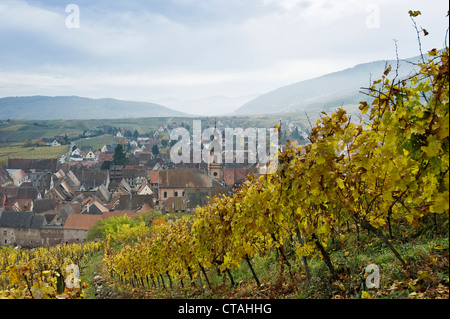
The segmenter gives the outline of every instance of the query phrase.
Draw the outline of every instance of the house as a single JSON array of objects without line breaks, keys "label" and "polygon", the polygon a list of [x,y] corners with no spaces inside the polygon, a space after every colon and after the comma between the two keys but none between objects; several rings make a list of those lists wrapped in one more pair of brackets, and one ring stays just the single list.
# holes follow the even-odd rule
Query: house
[{"label": "house", "polygon": [[153,195],[154,193],[153,191],[147,182],[142,183],[135,193],[138,195]]},{"label": "house", "polygon": [[258,171],[254,168],[224,168],[223,171],[223,179],[227,187],[230,187],[235,188],[240,187],[245,180],[246,180],[248,175],[256,175]]},{"label": "house", "polygon": [[31,211],[23,212],[4,211],[0,211],[0,245],[7,246],[19,246],[27,248],[43,245],[43,241],[41,237],[41,229],[45,222],[44,216],[34,216]]},{"label": "house", "polygon": [[32,172],[28,174],[28,176],[32,186],[37,188],[40,192],[44,192],[44,193],[51,189],[54,186],[54,182],[53,177],[51,172]]},{"label": "house", "polygon": [[177,197],[171,197],[165,201],[160,209],[163,214],[183,213],[187,211],[187,202],[185,198]]},{"label": "house", "polygon": [[33,200],[42,198],[41,194],[35,187],[23,187],[8,186],[0,188],[0,194],[3,194],[2,198],[0,198],[1,206],[8,208],[15,211],[31,211],[33,207]]},{"label": "house", "polygon": [[100,215],[104,213],[105,212],[109,211],[109,209],[105,207],[105,203],[100,199],[98,197],[92,196],[94,197],[89,197],[84,200],[81,205],[81,214],[89,214]]},{"label": "house", "polygon": [[63,169],[59,169],[54,175],[58,180],[62,180],[65,176],[66,174]]},{"label": "house", "polygon": [[115,211],[117,212],[106,212],[102,214],[95,215],[85,214],[72,214],[68,215],[67,219],[64,226],[64,237],[63,242],[67,244],[70,243],[79,243],[84,242],[89,231],[95,224],[98,220],[127,215],[127,216],[132,217],[138,214],[134,212]]},{"label": "house", "polygon": [[79,186],[80,188],[81,183],[76,176],[70,169],[66,174],[65,173],[64,179],[68,184],[71,187],[77,189]]},{"label": "house", "polygon": [[96,196],[100,198],[101,200],[105,202],[109,202],[111,198],[111,194],[106,186],[102,184],[102,185],[99,186],[96,192]]},{"label": "house", "polygon": [[98,161],[99,165],[101,165],[106,161],[113,162],[114,153],[100,153],[98,156]]},{"label": "house", "polygon": [[74,174],[80,182],[80,186],[79,191],[90,191],[95,192],[100,185],[104,185],[108,187],[110,180],[109,175],[109,171],[89,168],[82,168],[74,170]]},{"label": "house", "polygon": [[72,156],[75,155],[81,155],[80,151],[81,152],[82,151],[78,148],[75,148],[71,153],[70,155]]},{"label": "house", "polygon": [[111,197],[113,199],[120,197],[122,195],[131,195],[132,193],[131,187],[128,184],[125,179],[121,179],[119,183],[118,181],[118,184],[116,179],[113,183],[110,183],[110,187]]},{"label": "house", "polygon": [[111,208],[111,211],[118,211],[116,210],[123,211],[136,211],[140,209],[146,204],[152,208],[153,208],[154,204],[153,203],[153,195],[121,195],[116,202],[114,207]]},{"label": "house", "polygon": [[73,172],[69,169],[66,173],[62,170],[60,170],[54,174],[54,178],[52,181],[51,187],[49,191],[46,191],[46,198],[50,198],[54,199],[58,203],[65,203],[71,201],[75,197],[76,193],[80,186],[80,182]]},{"label": "house", "polygon": [[21,169],[7,169],[8,172],[15,186],[19,186],[23,183],[29,181],[29,178],[27,173],[26,173]]},{"label": "house", "polygon": [[87,161],[81,160],[83,161],[73,161],[65,162],[72,168],[80,167],[87,168],[91,168],[96,167],[98,166],[98,162],[94,161]]},{"label": "house", "polygon": [[71,151],[69,159],[71,161],[75,161],[75,162],[79,161],[83,161],[83,156],[81,154],[81,150],[78,148],[74,149],[76,150]]},{"label": "house", "polygon": [[1,166],[0,167],[0,187],[8,186],[9,185],[13,185],[14,183],[5,167]]},{"label": "house", "polygon": [[53,173],[57,171],[58,163],[58,159],[24,159],[20,158],[20,159],[15,158],[13,159],[8,159],[7,169],[21,169],[27,173],[34,172],[44,172],[49,171]]},{"label": "house", "polygon": [[70,203],[61,207],[56,213],[52,220],[48,222],[47,221],[48,225],[60,226],[64,226],[68,216],[71,214],[80,214],[81,212],[81,204],[79,203]]},{"label": "house", "polygon": [[37,199],[39,200],[34,200],[33,203],[32,211],[35,216],[44,216],[46,224],[50,224],[55,217],[58,209],[56,201],[52,199]]},{"label": "house", "polygon": [[123,179],[127,182],[130,187],[132,191],[135,191],[139,186],[147,181],[148,173],[148,168],[144,166],[126,166],[123,171],[122,176]]},{"label": "house", "polygon": [[56,210],[57,210],[56,206],[56,201],[53,199],[48,198],[46,199],[34,199],[33,204],[32,211],[34,215],[48,215],[46,214],[56,215]]},{"label": "house", "polygon": [[77,189],[76,187],[70,186],[69,182],[65,179],[64,179],[60,181],[56,181],[54,187],[53,187],[45,194],[46,198],[51,198],[55,200],[59,203],[64,203],[69,202],[75,197]]},{"label": "house", "polygon": [[148,151],[146,150],[143,145],[141,148],[142,152],[136,152],[134,156],[138,158],[138,165],[142,165],[147,166],[152,163],[153,155],[151,152],[145,152]]},{"label": "house", "polygon": [[102,215],[80,214],[72,214],[68,215],[66,221],[64,225],[64,231],[63,242],[67,244],[72,243],[84,242],[85,239],[90,228],[92,228],[98,220],[102,218]]},{"label": "house", "polygon": [[90,161],[94,161],[98,160],[98,159],[95,154],[91,149],[87,150],[81,150],[80,154],[83,158],[83,160]]},{"label": "house", "polygon": [[154,170],[151,170],[149,174],[149,183],[152,188],[157,189],[159,185],[159,172]]},{"label": "house", "polygon": [[146,202],[140,209],[136,210],[136,213],[140,214],[141,213],[146,213],[152,211],[153,207],[149,205]]},{"label": "house", "polygon": [[48,146],[57,146],[66,145],[67,143],[67,137],[61,136],[55,136],[52,138],[44,138],[42,139],[44,143]]},{"label": "house", "polygon": [[83,161],[83,156],[80,154],[72,154],[69,158],[69,160],[75,162],[79,162]]},{"label": "house", "polygon": [[6,207],[8,207],[14,211],[20,212],[27,211],[28,211],[33,208],[33,201],[30,199],[15,199],[11,201],[10,201]]},{"label": "house", "polygon": [[226,188],[214,178],[204,173],[204,171],[197,169],[177,169],[173,170],[165,170],[159,171],[158,199],[159,199],[160,208],[168,198],[175,197],[185,197],[185,190],[190,189],[212,191],[216,193],[223,193],[227,192]]}]

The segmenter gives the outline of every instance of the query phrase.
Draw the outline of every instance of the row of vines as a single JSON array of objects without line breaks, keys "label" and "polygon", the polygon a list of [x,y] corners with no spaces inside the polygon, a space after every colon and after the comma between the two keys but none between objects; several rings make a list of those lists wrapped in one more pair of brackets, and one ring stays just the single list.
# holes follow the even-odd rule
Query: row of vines
[{"label": "row of vines", "polygon": [[388,66],[381,79],[375,81],[366,90],[372,102],[360,102],[360,121],[352,120],[342,107],[330,115],[324,113],[313,128],[310,137],[311,143],[304,147],[288,144],[285,150],[278,155],[278,169],[276,173],[248,179],[241,188],[232,195],[215,197],[208,205],[197,208],[195,216],[153,227],[149,235],[141,236],[136,244],[123,244],[120,250],[114,249],[109,238],[105,244],[104,262],[111,276],[125,283],[163,285],[165,279],[192,282],[195,278],[210,286],[207,270],[212,268],[227,274],[233,285],[232,270],[240,266],[242,262],[247,263],[258,286],[260,281],[252,266],[252,260],[256,255],[264,257],[275,250],[283,259],[287,243],[294,249],[303,266],[302,270],[309,279],[308,259],[316,255],[322,257],[333,279],[337,274],[326,244],[331,240],[341,240],[351,232],[365,230],[382,241],[397,257],[398,267],[407,268],[407,264],[390,240],[395,236],[393,229],[396,225],[420,226],[426,217],[439,215],[448,220],[449,206],[449,89],[448,46],[443,50],[430,50],[427,61],[417,64],[419,72],[406,79],[397,79],[397,69]]},{"label": "row of vines", "polygon": [[52,299],[56,298],[63,299],[82,298],[87,284],[80,281],[80,271],[82,264],[95,253],[101,250],[103,246],[103,242],[89,242],[84,244],[68,244],[45,247],[38,247],[31,249],[18,249],[3,247],[0,251],[0,299],[4,298],[11,299]]}]

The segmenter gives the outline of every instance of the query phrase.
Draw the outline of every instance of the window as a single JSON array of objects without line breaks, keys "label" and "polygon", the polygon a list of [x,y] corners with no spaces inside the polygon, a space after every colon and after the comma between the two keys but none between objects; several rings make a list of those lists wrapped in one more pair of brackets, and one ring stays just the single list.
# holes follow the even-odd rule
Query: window
[{"label": "window", "polygon": [[3,233],[4,236],[7,236],[7,232],[6,229]]},{"label": "window", "polygon": [[215,172],[212,174],[216,177],[218,174],[219,173]]},{"label": "window", "polygon": [[174,196],[177,197],[178,196],[178,192],[176,191],[175,190]]},{"label": "window", "polygon": [[185,192],[183,190],[182,195],[183,196],[185,196]]},{"label": "window", "polygon": [[167,192],[164,192],[164,198],[167,198]]}]

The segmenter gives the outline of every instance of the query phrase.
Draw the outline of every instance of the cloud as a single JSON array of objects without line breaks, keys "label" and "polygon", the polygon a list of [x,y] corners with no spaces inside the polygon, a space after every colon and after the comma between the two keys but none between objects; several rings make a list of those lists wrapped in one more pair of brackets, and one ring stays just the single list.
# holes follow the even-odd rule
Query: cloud
[{"label": "cloud", "polygon": [[[179,98],[200,98],[212,95],[236,96],[266,92],[281,86],[353,66],[358,63],[395,58],[394,37],[399,41],[399,54],[404,58],[418,54],[416,36],[406,12],[410,9],[423,11],[417,22],[431,33],[423,42],[424,49],[442,44],[447,23],[445,16],[448,6],[442,2],[368,0],[163,0],[130,0],[108,1],[73,0],[80,8],[80,29],[66,29],[65,2],[57,0],[0,1],[0,95],[62,94],[147,100],[172,96]],[[369,28],[366,23],[369,13],[366,7],[375,5],[379,10],[380,28]]]}]

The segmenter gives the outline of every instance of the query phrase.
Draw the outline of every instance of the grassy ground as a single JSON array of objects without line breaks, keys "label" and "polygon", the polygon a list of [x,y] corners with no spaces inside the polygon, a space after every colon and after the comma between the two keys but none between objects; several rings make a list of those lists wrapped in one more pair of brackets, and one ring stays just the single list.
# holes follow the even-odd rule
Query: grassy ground
[{"label": "grassy ground", "polygon": [[115,137],[111,135],[106,134],[100,136],[94,137],[87,139],[83,139],[76,142],[75,145],[80,148],[84,146],[88,146],[92,148],[93,151],[96,151],[100,149],[105,145],[110,144],[108,145],[116,144],[119,142],[118,141]]},{"label": "grassy ground", "polygon": [[101,251],[94,254],[85,265],[81,265],[81,271],[80,269],[81,277],[81,281],[87,283],[89,286],[85,291],[86,294],[85,299],[95,299],[95,289],[93,283],[93,279],[96,273],[101,273],[102,265],[103,252]]},{"label": "grassy ground", "polygon": [[11,143],[8,145],[0,145],[0,165],[6,165],[8,158],[58,158],[69,151],[69,145],[53,147],[24,147],[22,143]]},{"label": "grassy ground", "polygon": [[[204,287],[202,291],[197,278],[192,284],[185,279],[182,287],[181,282],[173,279],[171,289],[167,276],[165,279],[165,287],[156,288],[151,284],[144,287],[134,287],[129,284],[122,284],[104,274],[110,282],[110,288],[118,293],[126,294],[127,298],[282,298],[295,299],[299,298],[344,299],[374,298],[381,299],[418,298],[449,298],[449,245],[448,217],[437,227],[431,222],[422,229],[402,227],[393,230],[394,237],[391,241],[408,265],[408,269],[403,269],[399,261],[391,251],[382,241],[364,232],[359,234],[353,233],[349,235],[342,241],[330,242],[327,248],[331,254],[333,263],[338,273],[337,278],[332,278],[328,269],[319,255],[308,259],[311,277],[308,282],[301,260],[287,246],[285,252],[289,265],[275,252],[271,252],[269,256],[263,257],[256,256],[251,263],[262,285],[258,287],[247,263],[243,262],[240,268],[231,271],[236,287],[231,287],[229,277],[224,273],[219,273],[214,269],[208,270],[207,275],[212,288],[209,288],[203,275],[202,280]],[[366,267],[370,264],[376,264],[380,271],[380,288],[367,289],[366,284]]]}]

